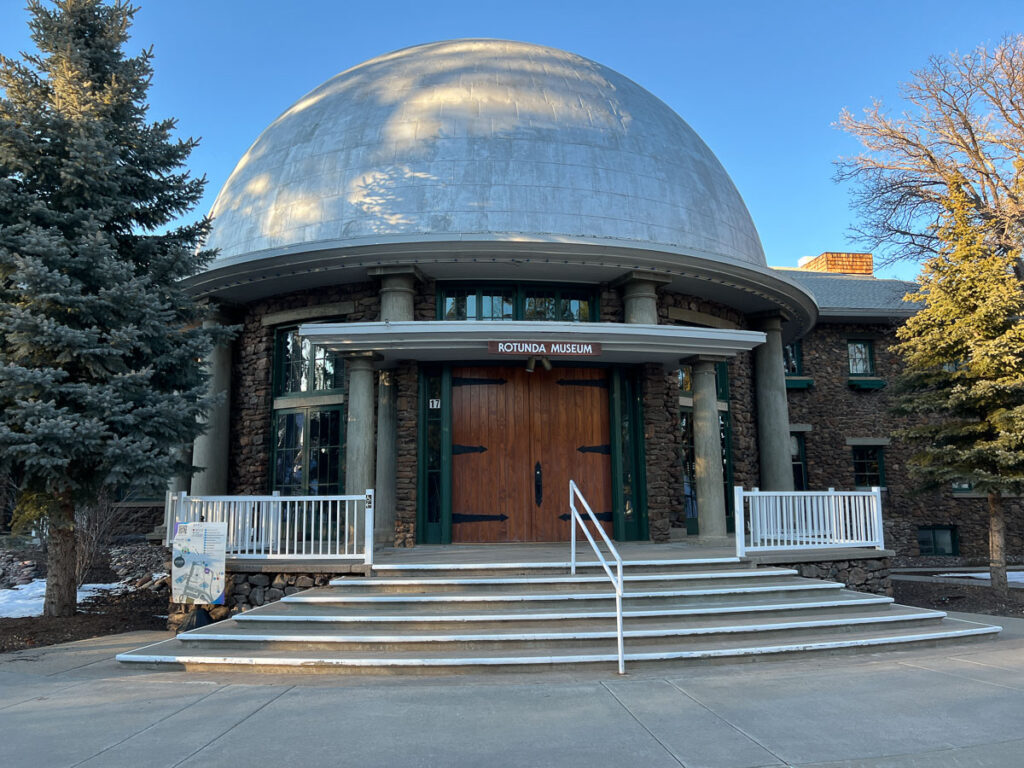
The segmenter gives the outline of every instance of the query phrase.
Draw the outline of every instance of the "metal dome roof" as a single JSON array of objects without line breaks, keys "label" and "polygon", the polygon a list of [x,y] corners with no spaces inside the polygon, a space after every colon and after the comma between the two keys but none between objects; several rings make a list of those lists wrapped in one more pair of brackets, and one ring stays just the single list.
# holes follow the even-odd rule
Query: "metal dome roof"
[{"label": "metal dome roof", "polygon": [[627,78],[595,62],[560,50],[518,42],[472,39],[425,44],[380,56],[335,76],[296,102],[263,132],[239,162],[213,205],[214,227],[207,246],[221,250],[210,271],[284,254],[375,244],[452,241],[581,242],[658,251],[763,271],[766,265],[759,238],[743,200],[721,164],[697,134],[663,102]]}]

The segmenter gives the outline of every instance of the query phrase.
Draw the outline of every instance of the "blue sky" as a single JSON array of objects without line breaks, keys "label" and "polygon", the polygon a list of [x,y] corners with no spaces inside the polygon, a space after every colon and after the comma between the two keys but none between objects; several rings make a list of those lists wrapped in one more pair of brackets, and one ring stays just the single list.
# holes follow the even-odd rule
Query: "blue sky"
[{"label": "blue sky", "polygon": [[[429,41],[461,37],[497,37],[549,45],[581,54],[623,73],[665,101],[699,133],[727,168],[749,207],[771,265],[795,265],[798,258],[828,250],[857,250],[847,231],[856,218],[848,204],[848,191],[832,181],[834,159],[857,152],[857,144],[832,126],[843,106],[858,111],[878,97],[898,109],[898,83],[925,64],[929,55],[969,49],[1024,30],[1024,6],[1017,0],[984,0],[970,8],[960,0],[838,2],[793,0],[749,2],[590,2],[518,0],[514,3],[462,2],[345,2],[341,0],[142,0],[128,51],[154,45],[156,73],[150,95],[152,117],[175,116],[182,134],[202,137],[190,165],[210,180],[201,210],[206,211],[237,161],[264,127],[299,97],[334,74],[384,52]],[[16,0],[3,0],[0,9],[0,51],[9,56],[30,46],[25,13]],[[882,272],[884,276],[914,277],[916,266],[907,264]]]}]

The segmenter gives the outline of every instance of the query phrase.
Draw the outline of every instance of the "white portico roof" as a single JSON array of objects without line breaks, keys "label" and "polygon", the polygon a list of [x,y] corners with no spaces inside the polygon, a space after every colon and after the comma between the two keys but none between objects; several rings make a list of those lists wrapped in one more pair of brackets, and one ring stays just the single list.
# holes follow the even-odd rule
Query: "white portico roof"
[{"label": "white portico roof", "polygon": [[[667,368],[675,367],[680,360],[696,356],[730,357],[753,348],[766,340],[762,332],[682,326],[608,323],[474,321],[409,321],[405,322],[340,323],[313,323],[302,325],[298,331],[313,343],[339,353],[373,353],[385,368],[400,360],[513,362],[533,356],[528,345],[534,343],[578,345],[567,354],[550,354],[552,361],[591,361],[597,363],[661,363]],[[508,353],[491,352],[491,341],[512,345]],[[579,345],[600,345],[599,354],[581,355]]]}]

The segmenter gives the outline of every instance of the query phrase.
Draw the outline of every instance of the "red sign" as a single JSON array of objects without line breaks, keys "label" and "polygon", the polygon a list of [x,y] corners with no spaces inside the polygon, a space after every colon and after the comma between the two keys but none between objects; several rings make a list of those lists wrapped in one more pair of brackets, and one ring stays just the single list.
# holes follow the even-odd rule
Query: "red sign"
[{"label": "red sign", "polygon": [[601,354],[601,344],[592,342],[538,341],[488,341],[488,351],[495,354],[523,356],[541,356],[545,357],[562,356],[574,357],[597,356]]}]

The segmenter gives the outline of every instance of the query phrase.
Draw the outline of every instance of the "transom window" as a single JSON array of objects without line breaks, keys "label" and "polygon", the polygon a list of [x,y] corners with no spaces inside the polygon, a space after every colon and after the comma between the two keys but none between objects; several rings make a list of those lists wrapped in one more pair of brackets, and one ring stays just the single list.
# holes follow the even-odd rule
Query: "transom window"
[{"label": "transom window", "polygon": [[592,322],[597,320],[596,295],[591,289],[570,289],[526,286],[511,284],[500,286],[443,286],[439,292],[438,305],[439,317],[444,320],[463,321],[525,320],[530,321]]},{"label": "transom window", "polygon": [[342,390],[344,386],[344,369],[343,362],[339,355],[312,344],[309,340],[301,337],[296,328],[278,330],[276,335],[275,374],[275,394],[282,395]]},{"label": "transom window", "polygon": [[873,342],[869,340],[848,340],[848,351],[849,373],[852,375],[875,375],[875,367]]},{"label": "transom window", "polygon": [[862,488],[880,487],[884,486],[884,448],[877,446],[858,446],[853,448],[853,459],[854,481],[855,487]]}]

